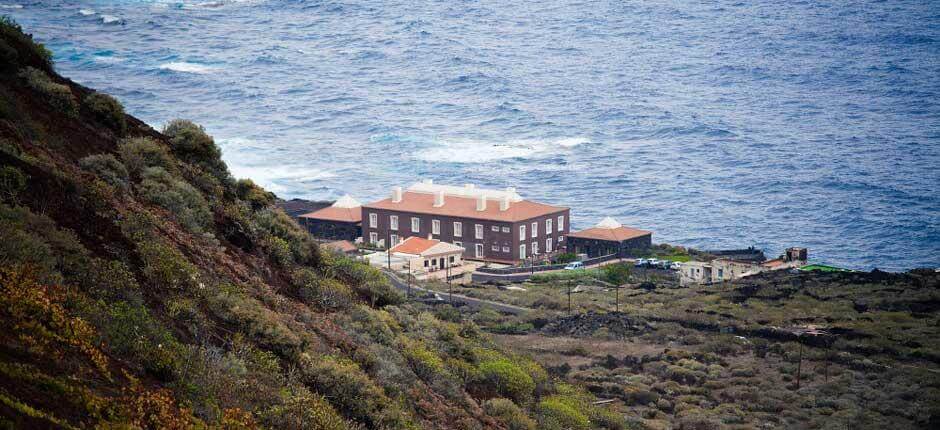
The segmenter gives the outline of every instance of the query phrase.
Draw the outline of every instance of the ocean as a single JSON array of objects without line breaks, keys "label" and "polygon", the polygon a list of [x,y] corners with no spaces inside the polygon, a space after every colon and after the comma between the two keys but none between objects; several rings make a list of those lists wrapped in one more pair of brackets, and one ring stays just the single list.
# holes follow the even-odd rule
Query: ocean
[{"label": "ocean", "polygon": [[584,228],[609,215],[628,225],[654,231],[654,241],[707,249],[757,246],[773,257],[789,246],[808,246],[811,260],[856,269],[903,270],[940,264],[940,5],[931,1],[486,1],[0,1],[0,14],[11,16],[54,52],[57,71],[80,83],[116,95],[131,113],[158,128],[172,118],[192,118],[214,135],[234,176],[250,178],[285,198],[333,199],[347,193],[364,202],[387,197],[390,187],[428,178],[437,182],[495,187],[515,186],[524,197],[571,207],[573,228]]}]

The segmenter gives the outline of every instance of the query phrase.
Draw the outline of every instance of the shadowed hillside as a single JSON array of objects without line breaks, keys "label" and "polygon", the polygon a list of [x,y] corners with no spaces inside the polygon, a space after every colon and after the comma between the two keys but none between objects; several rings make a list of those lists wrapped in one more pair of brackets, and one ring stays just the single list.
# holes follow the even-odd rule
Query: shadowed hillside
[{"label": "shadowed hillside", "polygon": [[53,71],[50,53],[6,19],[0,25],[0,238],[0,428],[310,428],[452,429],[624,428],[623,419],[590,405],[591,396],[577,388],[553,381],[531,359],[502,351],[472,323],[444,321],[407,303],[376,269],[322,250],[289,217],[275,207],[275,197],[247,180],[232,179],[212,138],[199,126],[183,119],[169,122],[160,133],[127,114],[115,99],[71,82]]}]

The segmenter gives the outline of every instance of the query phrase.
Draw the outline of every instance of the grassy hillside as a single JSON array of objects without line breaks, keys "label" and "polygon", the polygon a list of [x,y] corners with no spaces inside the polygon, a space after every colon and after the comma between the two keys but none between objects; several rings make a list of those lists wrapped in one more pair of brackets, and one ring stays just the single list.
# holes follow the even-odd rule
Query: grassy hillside
[{"label": "grassy hillside", "polygon": [[443,320],[409,303],[375,269],[319,249],[302,229],[274,206],[274,196],[246,180],[232,179],[212,138],[200,126],[184,120],[172,121],[159,132],[126,114],[118,101],[56,75],[47,51],[5,18],[0,27],[0,320],[0,428],[172,428],[445,429],[624,428],[622,418],[590,405],[591,396],[578,388],[554,380],[531,359],[502,350],[471,321]]}]

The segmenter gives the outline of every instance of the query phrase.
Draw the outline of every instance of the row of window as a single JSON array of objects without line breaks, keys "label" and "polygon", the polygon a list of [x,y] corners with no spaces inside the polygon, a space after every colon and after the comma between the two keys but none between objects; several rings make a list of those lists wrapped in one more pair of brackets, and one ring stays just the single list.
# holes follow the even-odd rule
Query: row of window
[{"label": "row of window", "polygon": [[[417,217],[411,217],[411,230],[414,234],[420,232],[421,226],[421,219]],[[399,217],[396,215],[389,215],[389,225],[391,230],[399,230]],[[484,239],[484,226],[481,224],[475,224],[474,235],[476,239]],[[462,222],[453,222],[453,233],[454,237],[462,237]],[[374,213],[369,213],[369,228],[377,228],[378,220],[378,214]],[[441,226],[439,220],[432,220],[431,233],[435,235],[440,235]],[[494,232],[510,233],[510,227],[493,225],[490,229]],[[538,237],[539,222],[532,222],[530,232],[532,238]],[[565,219],[564,215],[557,216],[557,231],[560,232],[564,231],[564,223]],[[553,231],[553,219],[550,218],[545,220],[545,227],[546,235]],[[519,226],[519,235],[521,241],[527,239],[526,230],[526,225]]]}]

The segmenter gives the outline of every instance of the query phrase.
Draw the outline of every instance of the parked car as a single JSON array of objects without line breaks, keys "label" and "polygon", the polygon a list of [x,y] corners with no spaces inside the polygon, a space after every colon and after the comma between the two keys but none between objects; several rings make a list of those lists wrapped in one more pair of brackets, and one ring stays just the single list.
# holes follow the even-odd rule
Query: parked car
[{"label": "parked car", "polygon": [[681,270],[681,263],[677,262],[672,262],[669,268],[673,270]]},{"label": "parked car", "polygon": [[643,267],[647,264],[648,260],[644,258],[640,258],[635,260],[635,267]]},{"label": "parked car", "polygon": [[654,268],[659,266],[660,262],[660,260],[655,258],[651,258],[647,260],[647,265]]},{"label": "parked car", "polygon": [[672,261],[668,260],[661,260],[658,267],[663,269],[667,269],[667,270],[671,267]]},{"label": "parked car", "polygon": [[570,263],[564,267],[564,270],[573,270],[580,269],[584,267],[583,263],[579,261],[575,262]]}]

